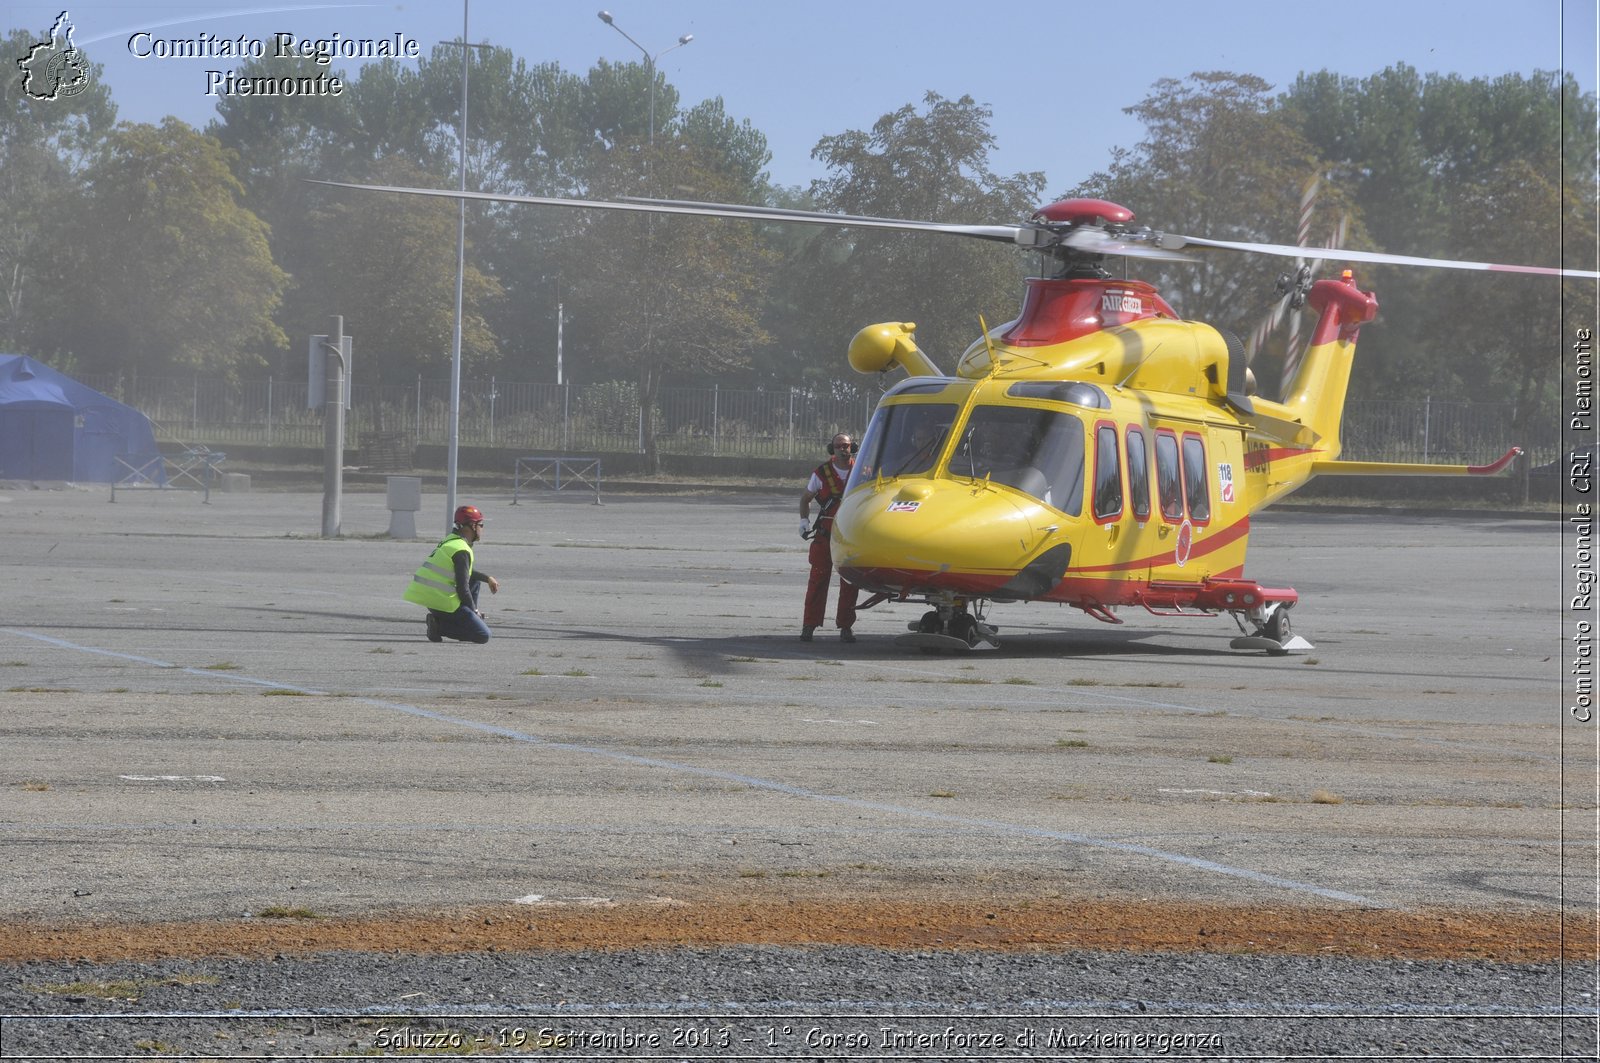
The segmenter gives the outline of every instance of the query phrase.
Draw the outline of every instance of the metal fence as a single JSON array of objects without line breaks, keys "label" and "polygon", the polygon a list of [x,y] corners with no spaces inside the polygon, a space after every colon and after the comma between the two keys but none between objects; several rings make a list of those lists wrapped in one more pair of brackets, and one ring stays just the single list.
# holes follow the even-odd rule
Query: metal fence
[{"label": "metal fence", "polygon": [[[848,400],[792,389],[663,388],[653,410],[657,449],[663,454],[696,454],[709,457],[808,458],[836,431],[863,431],[877,398],[872,394]],[[527,453],[629,453],[643,450],[643,429],[637,386],[629,382],[577,385],[502,382],[494,379],[461,383],[460,445],[520,449]],[[204,378],[119,378],[87,376],[82,381],[142,411],[154,421],[163,440],[225,449],[228,445],[322,446],[322,410],[308,408],[305,381],[269,380],[235,383]],[[1514,405],[1423,400],[1350,401],[1344,418],[1345,459],[1456,463],[1486,461],[1517,445],[1523,447],[1535,463],[1554,459],[1562,448],[1556,418],[1519,429]],[[449,427],[449,387],[447,382],[419,380],[412,386],[355,385],[346,426],[347,446],[447,444]]]}]

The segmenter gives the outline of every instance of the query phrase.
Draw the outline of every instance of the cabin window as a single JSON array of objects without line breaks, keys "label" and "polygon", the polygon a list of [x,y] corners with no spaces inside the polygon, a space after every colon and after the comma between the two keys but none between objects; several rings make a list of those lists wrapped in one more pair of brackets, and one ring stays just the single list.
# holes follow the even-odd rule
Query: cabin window
[{"label": "cabin window", "polygon": [[1183,472],[1186,498],[1189,514],[1194,521],[1202,523],[1209,520],[1209,492],[1207,479],[1205,450],[1203,441],[1198,435],[1186,434],[1183,440]]},{"label": "cabin window", "polygon": [[944,391],[952,383],[947,379],[940,378],[936,379],[918,378],[914,377],[902,381],[888,390],[883,397],[887,398],[908,395],[932,395]]},{"label": "cabin window", "polygon": [[875,480],[880,474],[885,478],[928,475],[932,470],[960,408],[951,404],[909,403],[880,406],[863,437],[855,466],[847,486],[847,493],[861,483]]},{"label": "cabin window", "polygon": [[1085,470],[1084,423],[1073,414],[1016,406],[978,406],[973,410],[948,464],[948,474],[1010,486],[1072,516],[1082,512]]},{"label": "cabin window", "polygon": [[1110,409],[1110,403],[1104,391],[1099,386],[1085,382],[1022,381],[1012,385],[1007,390],[1007,395],[1015,398],[1038,399],[1067,403],[1095,409]]},{"label": "cabin window", "polygon": [[1123,486],[1117,434],[1114,425],[1102,423],[1096,427],[1096,451],[1094,501],[1094,514],[1097,520],[1110,520],[1120,516],[1123,506]]},{"label": "cabin window", "polygon": [[1177,439],[1171,431],[1157,430],[1155,445],[1158,489],[1162,514],[1166,521],[1176,523],[1183,518],[1184,508],[1181,471]]},{"label": "cabin window", "polygon": [[1148,520],[1151,511],[1150,498],[1149,470],[1144,433],[1136,427],[1128,427],[1126,439],[1129,505],[1136,520],[1142,523]]}]

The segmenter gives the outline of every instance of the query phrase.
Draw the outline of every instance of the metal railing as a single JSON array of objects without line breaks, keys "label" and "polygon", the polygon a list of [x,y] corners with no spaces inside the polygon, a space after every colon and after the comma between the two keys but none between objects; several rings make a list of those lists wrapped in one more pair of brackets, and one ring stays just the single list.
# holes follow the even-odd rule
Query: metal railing
[{"label": "metal railing", "polygon": [[[836,431],[862,432],[876,403],[876,394],[837,397],[790,389],[663,388],[652,408],[657,449],[664,454],[693,454],[707,457],[810,458]],[[498,381],[492,378],[461,383],[460,445],[507,448],[530,454],[630,453],[644,450],[644,428],[636,385],[626,382],[574,385]],[[169,441],[208,446],[250,445],[320,447],[323,442],[322,411],[306,409],[306,381],[266,380],[234,383],[200,377],[119,379],[86,375],[82,381],[146,413]],[[1552,416],[1519,428],[1514,404],[1424,400],[1354,400],[1347,404],[1343,432],[1346,459],[1454,463],[1488,461],[1512,446],[1522,446],[1536,465],[1561,453],[1560,426]],[[354,385],[346,427],[348,447],[358,448],[383,440],[445,446],[448,440],[448,384],[420,379],[414,385]]]}]

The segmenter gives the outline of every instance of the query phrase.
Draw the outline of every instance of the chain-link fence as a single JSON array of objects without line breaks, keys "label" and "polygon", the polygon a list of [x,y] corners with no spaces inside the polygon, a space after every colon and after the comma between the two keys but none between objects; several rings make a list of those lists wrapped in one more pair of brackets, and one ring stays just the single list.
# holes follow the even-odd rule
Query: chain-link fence
[{"label": "chain-link fence", "polygon": [[[693,454],[710,457],[808,458],[836,431],[862,432],[877,398],[875,394],[846,400],[795,389],[663,388],[651,411],[657,449],[664,454]],[[514,449],[529,454],[642,452],[645,428],[635,383],[628,382],[576,385],[502,382],[493,379],[462,382],[459,427],[460,445]],[[322,446],[322,410],[308,408],[305,381],[268,380],[236,383],[200,378],[119,378],[87,376],[82,381],[142,411],[156,423],[163,440],[221,448],[244,445]],[[1523,425],[1513,404],[1420,400],[1349,401],[1344,418],[1344,459],[1458,464],[1487,461],[1515,446],[1522,446],[1534,464],[1552,460],[1562,451],[1559,427],[1554,418]],[[348,447],[446,445],[449,433],[449,383],[419,380],[412,386],[355,385],[345,428]]]}]

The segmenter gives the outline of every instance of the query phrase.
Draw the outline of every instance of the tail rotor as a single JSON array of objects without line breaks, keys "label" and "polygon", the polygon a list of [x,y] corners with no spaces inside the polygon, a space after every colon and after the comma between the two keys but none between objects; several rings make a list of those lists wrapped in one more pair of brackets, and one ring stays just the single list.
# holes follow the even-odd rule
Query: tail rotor
[{"label": "tail rotor", "polygon": [[[1247,359],[1253,361],[1258,351],[1287,319],[1287,335],[1280,393],[1286,395],[1306,349],[1306,337],[1302,329],[1303,308],[1314,279],[1312,267],[1305,259],[1296,258],[1294,270],[1281,273],[1275,286],[1277,297],[1272,307],[1252,334],[1246,348]],[[1320,175],[1314,175],[1303,184],[1300,195],[1296,247],[1309,248],[1313,217],[1321,183]],[[1348,214],[1343,214],[1322,248],[1341,249],[1347,236],[1350,219]]]}]

